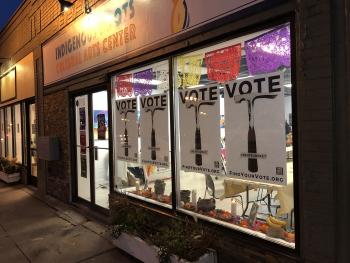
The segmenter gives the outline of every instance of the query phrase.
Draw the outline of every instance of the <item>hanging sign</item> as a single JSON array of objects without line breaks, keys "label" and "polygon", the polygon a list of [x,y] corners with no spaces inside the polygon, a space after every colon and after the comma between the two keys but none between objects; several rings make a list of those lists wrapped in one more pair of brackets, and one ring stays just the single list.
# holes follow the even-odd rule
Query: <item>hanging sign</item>
[{"label": "hanging sign", "polygon": [[180,138],[181,162],[181,170],[192,171],[201,173],[218,174],[221,172],[220,150],[220,131],[219,127],[220,121],[220,105],[219,100],[220,94],[219,87],[214,85],[193,89],[179,90]]},{"label": "hanging sign", "polygon": [[226,82],[230,80],[235,80],[238,75],[240,70],[241,56],[241,43],[233,46],[227,47],[217,50],[212,51],[205,54],[205,62],[207,70],[208,79],[216,81],[220,83]]},{"label": "hanging sign", "polygon": [[258,74],[267,73],[275,71],[281,67],[290,67],[291,62],[290,47],[290,28],[289,24],[270,31],[252,39],[245,41],[245,45],[246,61],[248,69],[250,75],[254,75]]},{"label": "hanging sign", "polygon": [[130,162],[138,162],[138,136],[137,113],[137,97],[132,99],[124,99],[116,101],[116,130],[117,152],[117,159]]},{"label": "hanging sign", "polygon": [[287,181],[286,174],[286,151],[285,128],[284,97],[284,81],[282,72],[276,72],[268,74],[252,77],[226,83],[224,88],[225,108],[225,130],[227,154],[227,175],[236,178],[280,185],[286,185]]},{"label": "hanging sign", "polygon": [[133,83],[134,95],[136,96],[141,95],[145,96],[146,95],[151,95],[152,93],[152,83],[153,75],[152,68],[151,68],[133,74]]},{"label": "hanging sign", "polygon": [[177,81],[179,87],[183,87],[184,88],[197,85],[199,84],[200,79],[202,72],[203,55],[201,53],[200,55],[182,56],[178,57],[177,60],[177,68],[178,74]]},{"label": "hanging sign", "polygon": [[118,75],[115,79],[114,87],[116,91],[118,97],[124,97],[128,96],[131,97],[132,95],[133,90],[132,81],[132,74],[124,74],[122,75]]},{"label": "hanging sign", "polygon": [[169,167],[169,139],[168,104],[168,95],[167,94],[161,94],[144,97],[140,97],[141,116],[140,123],[141,149],[141,162],[144,164],[150,164],[158,166]]}]

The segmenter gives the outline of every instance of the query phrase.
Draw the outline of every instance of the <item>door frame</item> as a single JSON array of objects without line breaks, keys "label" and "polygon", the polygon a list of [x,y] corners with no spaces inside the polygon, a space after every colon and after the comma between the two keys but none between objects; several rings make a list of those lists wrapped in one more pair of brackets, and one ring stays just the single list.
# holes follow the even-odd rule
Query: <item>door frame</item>
[{"label": "door frame", "polygon": [[[30,140],[31,142],[30,135],[31,137],[30,130],[30,105],[35,104],[36,104],[35,98],[30,98],[32,99],[25,100],[24,103],[25,104],[24,108],[25,114],[25,119],[23,123],[22,121],[22,135],[24,130],[25,132],[25,137],[26,139],[24,143],[23,142],[24,147],[23,151],[26,156],[27,179],[27,183],[34,186],[37,186],[37,181],[38,181],[37,177],[32,176],[32,168],[31,155],[31,151]],[[25,124],[24,126],[23,128],[23,124]],[[35,113],[36,115],[36,110]]]},{"label": "door frame", "polygon": [[[109,137],[108,141],[109,151],[109,184],[111,181],[111,149],[110,136],[111,138],[110,113],[111,109],[109,99],[110,101],[110,90],[107,84],[86,88],[77,92],[73,92],[69,93],[70,125],[71,153],[72,153],[71,160],[71,181],[72,185],[71,190],[72,198],[72,202],[79,203],[92,209],[104,214],[108,215],[109,209],[100,206],[95,203],[95,176],[94,167],[93,140],[93,125],[92,102],[92,94],[98,92],[103,91],[107,91],[107,96],[108,104],[107,102],[108,112],[108,131]],[[88,95],[88,118],[87,123],[89,131],[89,146],[92,147],[88,149],[90,152],[89,156],[90,170],[90,196],[91,201],[88,201],[78,196],[77,163],[76,144],[77,146],[76,137],[76,113],[75,98],[84,95]],[[108,190],[110,191],[111,185]]]}]

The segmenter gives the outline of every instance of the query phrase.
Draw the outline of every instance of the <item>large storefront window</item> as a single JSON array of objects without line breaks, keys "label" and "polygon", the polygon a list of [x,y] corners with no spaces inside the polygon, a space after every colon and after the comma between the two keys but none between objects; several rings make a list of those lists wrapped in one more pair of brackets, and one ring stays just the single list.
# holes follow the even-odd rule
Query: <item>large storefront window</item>
[{"label": "large storefront window", "polygon": [[5,157],[10,160],[15,160],[18,164],[23,162],[22,154],[23,148],[22,133],[22,124],[21,103],[16,104],[11,106],[7,106],[0,109],[0,131],[1,157]]},{"label": "large storefront window", "polygon": [[235,39],[179,56],[175,58],[175,100],[177,128],[179,132],[177,138],[177,187],[177,207],[186,213],[290,247],[294,247],[294,219],[292,135],[291,77],[290,62],[290,29],[288,24]]},{"label": "large storefront window", "polygon": [[116,161],[114,182],[116,190],[153,203],[161,204],[170,208],[171,203],[172,183],[170,165],[169,114],[169,77],[168,60],[154,64],[117,75],[112,78],[112,84],[114,96],[113,104],[114,124],[115,159]]},{"label": "large storefront window", "polygon": [[[175,208],[183,213],[274,242],[291,248],[295,248],[294,219],[292,98],[290,39],[290,28],[289,23],[251,34],[177,56],[173,60],[171,102],[169,96],[168,60],[163,62],[117,75],[112,78],[112,86],[114,90],[113,107],[113,123],[115,150],[115,189],[141,199]],[[175,171],[170,170],[170,155],[172,150],[169,140],[169,126],[175,129]],[[171,204],[171,193],[176,193],[177,204]],[[172,107],[174,115],[169,117],[170,107]],[[176,189],[172,189],[172,183],[176,184]],[[175,121],[170,125],[170,118]]]}]

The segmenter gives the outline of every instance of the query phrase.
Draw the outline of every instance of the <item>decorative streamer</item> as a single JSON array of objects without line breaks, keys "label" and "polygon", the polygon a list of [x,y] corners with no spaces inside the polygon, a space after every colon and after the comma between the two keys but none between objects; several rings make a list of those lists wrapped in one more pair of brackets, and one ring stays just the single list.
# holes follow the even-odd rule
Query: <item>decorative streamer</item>
[{"label": "decorative streamer", "polygon": [[117,95],[123,97],[129,96],[130,98],[132,95],[133,90],[132,83],[132,74],[124,74],[116,77],[115,86],[116,84]]},{"label": "decorative streamer", "polygon": [[157,89],[160,90],[164,91],[169,89],[169,74],[168,70],[157,70],[156,73],[156,79],[161,82],[157,85]]},{"label": "decorative streamer", "polygon": [[151,68],[133,74],[133,78],[134,82],[133,84],[134,94],[136,96],[141,95],[145,96],[146,95],[151,95],[152,93],[152,85],[153,73],[152,68]]},{"label": "decorative streamer", "polygon": [[256,75],[256,74],[273,72],[281,66],[290,67],[290,29],[289,25],[285,25],[287,26],[280,27],[245,42],[245,47],[246,58],[248,69],[250,75]]},{"label": "decorative streamer", "polygon": [[178,86],[184,88],[191,86],[193,86],[198,85],[200,80],[203,60],[203,56],[201,53],[200,55],[184,56],[182,56],[178,57],[177,62],[177,66],[178,74],[177,78]]},{"label": "decorative streamer", "polygon": [[222,83],[232,80],[236,79],[238,75],[240,70],[241,54],[241,44],[239,44],[212,51],[205,54],[205,63],[206,63],[208,79],[216,81]]}]

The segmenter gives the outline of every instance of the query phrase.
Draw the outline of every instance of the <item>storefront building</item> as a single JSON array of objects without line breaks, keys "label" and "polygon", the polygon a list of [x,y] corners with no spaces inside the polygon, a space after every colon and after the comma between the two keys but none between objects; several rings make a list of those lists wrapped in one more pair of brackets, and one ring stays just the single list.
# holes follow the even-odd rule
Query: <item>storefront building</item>
[{"label": "storefront building", "polygon": [[[0,114],[1,134],[1,156],[22,160],[29,168],[25,183],[37,181],[38,193],[51,195],[66,202],[74,202],[104,213],[118,196],[125,195],[135,203],[159,212],[159,216],[192,217],[214,229],[224,244],[218,250],[218,262],[296,262],[347,262],[345,219],[349,212],[346,204],[349,198],[346,188],[348,180],[346,135],[349,131],[346,81],[348,72],[345,6],[342,2],[318,1],[149,1],[139,0],[75,1],[69,10],[62,13],[58,1],[26,0],[0,35],[0,55],[19,62],[2,65]],[[59,142],[59,158],[50,158],[36,153],[36,136],[42,144],[57,138]],[[21,32],[15,25],[29,26],[30,36],[13,50],[7,47]],[[22,72],[25,63],[32,65],[31,72]],[[11,85],[11,74],[17,77]]]},{"label": "storefront building", "polygon": [[0,141],[1,157],[12,160],[16,163],[23,165],[25,172],[23,177],[21,178],[23,183],[27,183],[33,185],[37,185],[37,165],[36,142],[36,122],[35,99],[33,57],[33,53],[31,53],[16,63],[1,75],[1,89],[0,126]]}]

